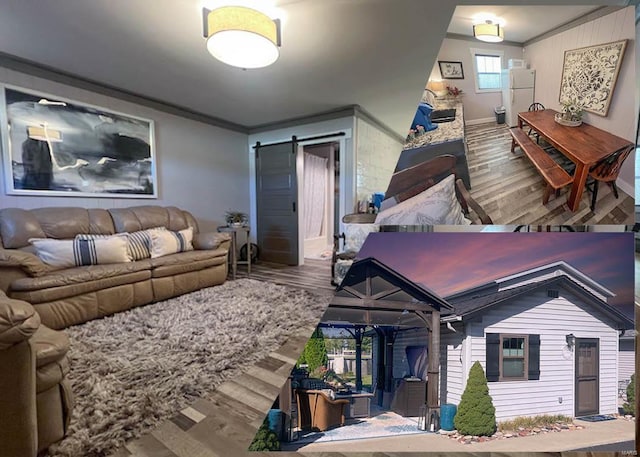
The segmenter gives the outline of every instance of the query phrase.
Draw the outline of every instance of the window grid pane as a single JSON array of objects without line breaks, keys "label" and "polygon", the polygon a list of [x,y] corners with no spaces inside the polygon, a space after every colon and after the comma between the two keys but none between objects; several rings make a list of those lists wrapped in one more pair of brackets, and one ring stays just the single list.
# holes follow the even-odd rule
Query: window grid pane
[{"label": "window grid pane", "polygon": [[476,61],[478,89],[500,89],[501,85],[501,58],[498,56],[482,55],[478,54],[475,56]]}]

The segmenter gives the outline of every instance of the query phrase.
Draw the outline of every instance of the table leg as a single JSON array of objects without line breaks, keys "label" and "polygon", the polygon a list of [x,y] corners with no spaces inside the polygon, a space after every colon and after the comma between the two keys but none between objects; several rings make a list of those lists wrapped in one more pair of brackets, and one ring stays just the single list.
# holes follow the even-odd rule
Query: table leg
[{"label": "table leg", "polygon": [[232,262],[232,277],[234,281],[236,279],[237,263],[237,238],[236,233],[235,231],[231,233],[231,251],[232,258],[231,256]]},{"label": "table leg", "polygon": [[518,119],[518,128],[522,129],[523,127],[523,122],[521,118],[519,116]]},{"label": "table leg", "polygon": [[250,241],[250,232],[251,231],[247,230],[247,273],[249,277],[251,273],[251,249],[252,249]]},{"label": "table leg", "polygon": [[567,203],[571,211],[577,211],[580,205],[581,200],[588,175],[589,171],[588,167],[584,164],[578,163],[580,164],[576,164],[576,168],[574,174],[574,180],[570,192]]}]

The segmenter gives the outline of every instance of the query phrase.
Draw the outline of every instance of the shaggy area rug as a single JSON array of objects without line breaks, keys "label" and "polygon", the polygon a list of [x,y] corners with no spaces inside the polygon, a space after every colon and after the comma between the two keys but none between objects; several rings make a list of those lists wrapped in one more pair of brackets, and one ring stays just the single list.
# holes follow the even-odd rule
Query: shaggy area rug
[{"label": "shaggy area rug", "polygon": [[69,376],[76,401],[68,437],[48,451],[51,457],[105,456],[130,439],[138,437],[212,390],[224,381],[234,377],[278,347],[301,326],[316,325],[331,296],[249,279],[239,279],[162,302],[134,309],[66,329],[71,341],[70,359],[71,371]]}]

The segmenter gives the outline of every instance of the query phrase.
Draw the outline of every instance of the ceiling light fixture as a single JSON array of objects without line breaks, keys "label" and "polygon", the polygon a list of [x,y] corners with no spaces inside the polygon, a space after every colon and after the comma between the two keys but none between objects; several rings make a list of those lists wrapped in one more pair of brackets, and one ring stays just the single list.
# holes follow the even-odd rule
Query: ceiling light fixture
[{"label": "ceiling light fixture", "polygon": [[246,69],[265,67],[275,62],[279,58],[280,36],[280,23],[278,19],[272,19],[264,13],[251,8],[240,6],[225,6],[211,10],[203,8],[203,20],[204,36],[207,40],[207,49],[215,58],[229,65]]},{"label": "ceiling light fixture", "polygon": [[499,23],[495,23],[491,20],[486,20],[484,23],[473,25],[473,29],[474,37],[481,41],[490,42],[499,42],[503,41],[504,37],[504,29]]}]

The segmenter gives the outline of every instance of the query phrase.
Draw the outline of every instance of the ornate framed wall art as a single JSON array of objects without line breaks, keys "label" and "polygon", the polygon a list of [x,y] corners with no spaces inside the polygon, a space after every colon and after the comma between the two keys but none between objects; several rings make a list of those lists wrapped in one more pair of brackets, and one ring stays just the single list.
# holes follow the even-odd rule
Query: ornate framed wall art
[{"label": "ornate framed wall art", "polygon": [[127,115],[45,94],[33,92],[5,85],[0,95],[5,107],[2,123],[3,150],[6,191],[12,195],[68,196],[126,198],[157,198],[157,187],[153,133],[153,121]]},{"label": "ornate framed wall art", "polygon": [[614,42],[565,51],[559,99],[562,104],[574,100],[586,111],[603,116],[607,115],[626,46],[627,39]]}]

